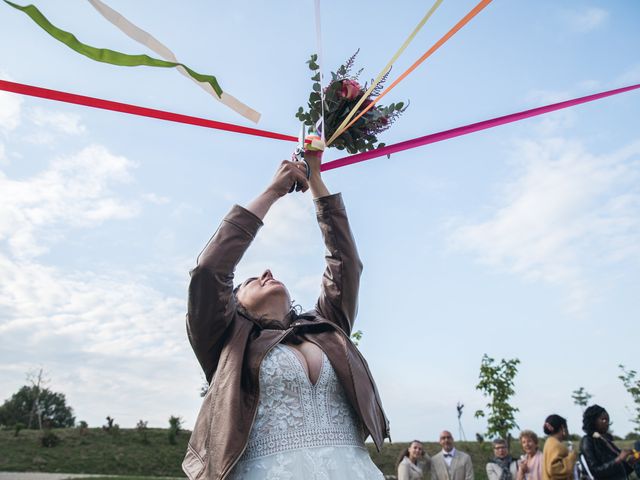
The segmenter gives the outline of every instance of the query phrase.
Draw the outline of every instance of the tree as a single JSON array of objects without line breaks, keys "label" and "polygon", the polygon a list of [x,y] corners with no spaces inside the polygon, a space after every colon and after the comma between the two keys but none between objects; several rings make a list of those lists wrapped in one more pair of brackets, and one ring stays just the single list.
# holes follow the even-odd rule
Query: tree
[{"label": "tree", "polygon": [[171,415],[169,419],[170,426],[168,434],[169,443],[173,445],[177,445],[177,437],[180,432],[182,428],[183,421],[181,417]]},{"label": "tree", "polygon": [[582,411],[584,411],[593,395],[587,392],[584,387],[580,387],[572,392],[572,398],[575,404],[581,407]]},{"label": "tree", "polygon": [[48,381],[48,379],[44,378],[44,372],[41,367],[37,375],[33,370],[27,374],[27,379],[35,390],[35,396],[29,416],[27,428],[31,428],[32,424],[32,420],[36,417],[38,421],[38,426],[42,431],[42,417],[40,414],[40,397],[43,387]]},{"label": "tree", "polygon": [[[514,379],[518,371],[517,366],[520,362],[518,358],[507,360],[503,359],[497,363],[485,353],[482,359],[479,377],[480,381],[475,388],[482,392],[484,396],[490,398],[485,407],[488,411],[487,418],[487,437],[498,436],[510,442],[510,430],[519,427],[515,421],[515,413],[520,410],[509,403],[510,397],[515,393],[514,386]],[[482,409],[475,412],[475,417],[485,417],[485,413]]]},{"label": "tree", "polygon": [[620,364],[619,367],[622,372],[623,373],[617,377],[623,382],[624,387],[631,396],[635,404],[633,417],[631,420],[636,426],[633,432],[640,433],[640,378],[635,370],[627,370],[624,365]]},{"label": "tree", "polygon": [[64,394],[51,391],[47,388],[42,388],[38,386],[26,386],[26,384],[0,407],[0,424],[7,426],[14,426],[18,423],[22,423],[29,428],[36,427],[36,425],[29,425],[29,419],[33,420],[34,412],[39,420],[38,427],[44,423],[53,428],[59,428],[74,427],[75,419],[72,408],[66,404],[66,398]]}]

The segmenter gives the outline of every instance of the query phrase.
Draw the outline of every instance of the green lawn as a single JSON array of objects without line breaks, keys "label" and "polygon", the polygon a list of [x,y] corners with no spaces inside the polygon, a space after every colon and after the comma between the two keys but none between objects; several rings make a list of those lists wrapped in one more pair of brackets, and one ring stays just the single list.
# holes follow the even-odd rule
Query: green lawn
[{"label": "green lawn", "polygon": [[53,431],[60,439],[58,446],[47,448],[40,446],[41,432],[34,430],[22,430],[17,438],[12,431],[0,431],[0,471],[31,471],[120,475],[177,477],[185,477],[180,466],[185,452],[188,438],[188,433],[179,434],[176,445],[170,445],[168,441],[168,432],[164,429],[148,429],[148,443],[144,444],[136,429],[121,429],[117,435],[111,435],[99,429],[88,429],[84,435],[77,429],[54,429]]},{"label": "green lawn", "polygon": [[[185,477],[180,466],[185,452],[189,433],[185,432],[178,436],[176,446],[168,443],[168,431],[164,429],[148,429],[148,443],[144,443],[136,429],[121,429],[117,435],[111,435],[99,429],[89,429],[83,434],[77,429],[61,429],[53,431],[61,440],[56,447],[47,448],[40,446],[41,431],[22,430],[17,438],[12,431],[0,431],[0,471],[32,471],[113,475],[125,475],[117,480],[147,480],[151,477]],[[490,442],[458,442],[455,447],[471,455],[477,480],[486,479],[485,465],[492,451]],[[380,453],[376,452],[372,444],[368,445],[373,461],[386,474],[395,475],[395,463],[399,452],[407,446],[406,441],[392,444],[386,443]],[[427,442],[424,447],[430,456],[441,450],[439,444]],[[514,441],[512,447],[512,455],[517,456],[521,453],[518,442]],[[633,442],[617,442],[620,447],[628,447]]]}]

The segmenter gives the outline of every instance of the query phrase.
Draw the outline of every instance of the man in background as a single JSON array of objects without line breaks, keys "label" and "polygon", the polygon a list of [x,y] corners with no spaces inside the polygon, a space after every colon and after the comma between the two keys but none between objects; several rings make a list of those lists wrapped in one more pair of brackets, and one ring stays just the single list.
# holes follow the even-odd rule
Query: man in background
[{"label": "man in background", "polygon": [[454,440],[450,431],[443,431],[440,435],[439,442],[442,447],[442,451],[433,456],[431,460],[431,480],[474,480],[474,476],[471,458],[469,455],[456,449],[454,445]]}]

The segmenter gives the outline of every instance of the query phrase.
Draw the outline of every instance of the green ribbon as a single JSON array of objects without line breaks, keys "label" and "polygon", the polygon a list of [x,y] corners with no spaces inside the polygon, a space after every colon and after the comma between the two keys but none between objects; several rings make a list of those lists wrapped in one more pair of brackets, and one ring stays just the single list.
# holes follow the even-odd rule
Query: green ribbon
[{"label": "green ribbon", "polygon": [[215,76],[199,74],[182,63],[176,63],[153,58],[147,55],[130,55],[107,49],[100,49],[82,43],[72,34],[62,30],[51,24],[47,18],[33,5],[21,6],[6,0],[4,2],[28,15],[32,20],[53,37],[79,53],[93,60],[120,66],[146,66],[170,68],[174,67],[181,66],[196,80],[210,84],[218,96],[221,96],[223,92]]}]

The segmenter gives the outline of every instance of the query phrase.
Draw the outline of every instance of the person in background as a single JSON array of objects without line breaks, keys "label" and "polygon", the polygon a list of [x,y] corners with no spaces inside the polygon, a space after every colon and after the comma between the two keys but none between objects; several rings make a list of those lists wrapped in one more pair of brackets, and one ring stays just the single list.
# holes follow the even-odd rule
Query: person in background
[{"label": "person in background", "polygon": [[585,434],[580,443],[580,450],[591,474],[595,480],[626,480],[633,469],[629,461],[634,461],[632,449],[620,449],[614,444],[612,436],[609,432],[610,419],[606,410],[601,406],[594,404],[586,409],[583,415],[583,430]]},{"label": "person in background", "polygon": [[543,452],[543,463],[542,476],[543,480],[573,480],[573,472],[577,457],[576,452],[568,448],[562,442],[568,439],[568,428],[566,419],[556,414],[552,414],[546,418],[543,428],[544,432],[548,437],[545,442]]},{"label": "person in background", "polygon": [[425,452],[422,442],[414,439],[407,448],[402,451],[399,457],[396,465],[397,469],[397,476],[398,480],[421,480],[424,478],[425,470],[428,470],[430,466],[430,458]]},{"label": "person in background", "polygon": [[519,438],[523,454],[521,457],[518,469],[516,480],[542,480],[542,453],[539,449],[539,440],[537,435],[531,430],[523,430],[520,434]]},{"label": "person in background", "polygon": [[494,456],[486,465],[486,471],[489,480],[515,480],[517,475],[518,465],[518,461],[512,458],[509,452],[507,442],[503,439],[497,439],[493,441]]},{"label": "person in background", "polygon": [[431,480],[474,480],[474,475],[471,457],[467,454],[458,450],[455,448],[452,434],[448,431],[443,431],[440,435],[439,442],[442,447],[442,451],[433,456],[431,460]]}]

